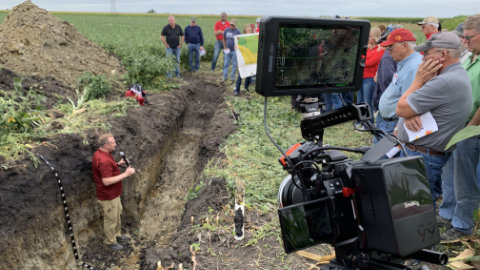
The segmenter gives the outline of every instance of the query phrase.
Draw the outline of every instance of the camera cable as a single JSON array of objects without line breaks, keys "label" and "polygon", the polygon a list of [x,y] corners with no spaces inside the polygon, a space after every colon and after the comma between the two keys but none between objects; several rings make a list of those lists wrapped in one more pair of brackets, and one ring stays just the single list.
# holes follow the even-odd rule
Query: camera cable
[{"label": "camera cable", "polygon": [[298,166],[305,164],[310,164],[314,165],[318,175],[320,174],[320,170],[318,166],[315,162],[309,160],[305,160],[299,162],[293,166],[291,174],[292,176],[292,182],[299,190],[304,191],[311,191],[316,189],[314,188],[312,188],[300,187],[295,180],[294,176],[296,175],[298,178],[300,183],[306,186],[306,184],[303,178],[300,175],[302,174],[296,174],[295,171]]},{"label": "camera cable", "polygon": [[264,127],[267,135],[270,140],[275,146],[282,154],[285,158],[290,167],[293,167],[293,163],[285,152],[276,142],[271,135],[267,126],[267,97],[265,97],[264,102]]},{"label": "camera cable", "polygon": [[77,248],[76,246],[75,235],[74,237],[73,227],[70,216],[66,199],[62,182],[56,170],[51,163],[47,160],[40,153],[39,155],[40,157],[46,164],[51,170],[54,174],[60,191],[63,205],[64,209],[64,213],[66,222],[66,228],[68,229],[68,233],[70,234],[72,248],[73,250],[75,259],[77,263],[81,263],[81,267],[87,269],[94,270],[95,268],[91,266],[84,262],[80,261]]},{"label": "camera cable", "polygon": [[404,154],[406,156],[408,156],[408,153],[407,153],[403,142],[395,136],[396,135],[386,133],[382,130],[375,128],[375,126],[369,121],[361,121],[362,124],[368,128],[364,129],[360,129],[355,126],[355,122],[353,122],[354,131],[355,130],[361,132],[371,132],[376,138],[380,140],[381,138],[385,137],[391,141],[395,143],[395,145],[399,145],[398,146]]}]

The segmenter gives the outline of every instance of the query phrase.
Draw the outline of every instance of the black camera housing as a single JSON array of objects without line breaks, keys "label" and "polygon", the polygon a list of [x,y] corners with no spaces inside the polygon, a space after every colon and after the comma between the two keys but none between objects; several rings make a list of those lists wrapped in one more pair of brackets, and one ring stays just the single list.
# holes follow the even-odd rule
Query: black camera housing
[{"label": "black camera housing", "polygon": [[[402,264],[403,259],[411,258],[443,265],[449,261],[445,254],[426,249],[438,243],[440,238],[424,163],[422,157],[405,157],[386,159],[381,158],[394,147],[402,144],[392,135],[388,135],[376,130],[368,120],[372,117],[367,104],[351,104],[324,114],[320,110],[323,104],[321,94],[335,92],[351,92],[360,89],[363,78],[363,71],[370,26],[369,21],[351,20],[332,20],[278,17],[270,17],[262,20],[261,25],[257,66],[256,92],[266,97],[271,96],[297,95],[298,108],[303,114],[300,126],[303,138],[307,141],[295,145],[285,152],[270,137],[266,123],[267,97],[265,101],[264,121],[267,134],[283,154],[279,161],[289,174],[281,183],[278,195],[279,207],[278,212],[285,252],[289,253],[321,243],[331,244],[335,250],[335,259],[320,269],[324,270],[411,269]],[[323,145],[324,128],[352,120],[361,122],[365,129],[381,139],[379,143],[372,147],[348,148]],[[364,154],[361,160],[350,160],[340,150]]]},{"label": "black camera housing", "polygon": [[319,96],[323,93],[336,92],[350,92],[359,90],[361,86],[370,27],[370,22],[362,20],[320,19],[310,18],[268,17],[261,20],[259,36],[256,88],[257,93],[266,96],[299,95],[310,96]]},{"label": "black camera housing", "polygon": [[[322,243],[336,244],[360,236],[364,250],[375,250],[403,258],[436,244],[440,240],[423,159],[419,157],[406,157],[382,160],[372,163],[351,160],[337,151],[322,151],[314,142],[305,142],[290,153],[292,162],[299,164],[303,160],[308,160],[322,165],[322,170],[317,170],[309,164],[298,167],[293,174],[286,177],[279,188],[279,214],[285,251],[289,253],[314,245]],[[351,190],[353,194],[346,194],[345,188]],[[298,188],[303,187],[308,190],[302,190]],[[316,152],[317,154],[306,154]]]}]

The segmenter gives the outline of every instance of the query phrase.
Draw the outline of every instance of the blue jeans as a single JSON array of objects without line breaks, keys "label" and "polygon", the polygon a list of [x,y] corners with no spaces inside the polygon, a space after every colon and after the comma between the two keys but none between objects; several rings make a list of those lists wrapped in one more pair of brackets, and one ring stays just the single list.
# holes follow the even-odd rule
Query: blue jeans
[{"label": "blue jeans", "polygon": [[[340,108],[344,106],[340,98],[338,93],[327,93],[324,95],[324,99],[326,106],[326,112],[327,112]],[[353,101],[353,93],[349,92],[343,93],[342,91],[341,95],[347,105],[352,103]]]},{"label": "blue jeans", "polygon": [[[166,54],[167,58],[172,56],[173,54],[175,58],[176,56],[175,71],[175,75],[178,77],[180,77],[180,71],[179,67],[180,59],[180,55],[181,49],[179,48],[166,48]],[[169,71],[166,76],[171,77],[172,75]]]},{"label": "blue jeans", "polygon": [[[240,91],[240,87],[242,82],[242,79],[239,72],[238,74],[235,89],[234,91],[238,93]],[[252,79],[252,76],[250,76],[245,78],[245,88],[248,92],[248,88],[251,83]]]},{"label": "blue jeans", "polygon": [[[200,44],[198,43],[189,43],[188,46],[188,61],[191,68],[190,71],[198,70],[199,69],[200,59]],[[192,61],[193,59],[193,54],[195,54],[195,65],[194,67]]]},{"label": "blue jeans", "polygon": [[[375,120],[375,125],[376,129],[379,129],[383,131],[387,134],[393,134],[395,128],[398,122],[399,121],[387,121],[382,118],[380,114],[381,113],[378,113]],[[378,140],[374,135],[373,140],[373,144],[375,144],[379,141]]]},{"label": "blue jeans", "polygon": [[454,228],[467,234],[472,234],[474,223],[473,215],[474,211],[479,208],[480,198],[480,189],[476,172],[479,161],[480,145],[480,136],[475,136],[458,143],[456,148],[453,153],[452,157],[444,168],[442,176],[444,195],[442,203],[439,208],[439,214],[444,218],[451,221],[451,223]]},{"label": "blue jeans", "polygon": [[215,70],[217,62],[217,60],[222,49],[223,50],[224,48],[222,40],[217,40],[214,46],[214,54],[212,59],[211,70]]},{"label": "blue jeans", "polygon": [[442,169],[450,158],[451,154],[449,153],[444,156],[436,156],[428,154],[424,154],[419,152],[412,151],[405,147],[406,151],[409,156],[422,156],[424,160],[428,180],[430,187],[431,194],[432,198],[433,206],[436,207],[436,199],[442,195]]},{"label": "blue jeans", "polygon": [[230,77],[232,81],[235,79],[235,75],[237,67],[237,62],[236,53],[234,50],[230,50],[230,52],[229,53],[224,55],[225,57],[224,61],[223,74],[223,79],[226,80],[227,78],[230,62],[232,65],[232,67]]},{"label": "blue jeans", "polygon": [[[369,105],[371,114],[373,117],[373,94],[375,86],[375,83],[374,78],[364,78],[362,84],[362,86],[357,94],[357,103],[365,102]],[[373,119],[371,121],[373,124]]]}]

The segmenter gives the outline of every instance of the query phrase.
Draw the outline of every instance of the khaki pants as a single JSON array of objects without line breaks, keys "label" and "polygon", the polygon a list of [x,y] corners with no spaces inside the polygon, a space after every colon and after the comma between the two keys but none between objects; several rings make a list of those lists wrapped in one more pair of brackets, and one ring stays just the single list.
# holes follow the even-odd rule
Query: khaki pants
[{"label": "khaki pants", "polygon": [[121,215],[123,208],[120,200],[120,196],[119,196],[112,200],[97,200],[101,206],[102,210],[103,218],[103,224],[104,232],[105,236],[104,243],[108,245],[116,244],[116,237],[121,235]]}]

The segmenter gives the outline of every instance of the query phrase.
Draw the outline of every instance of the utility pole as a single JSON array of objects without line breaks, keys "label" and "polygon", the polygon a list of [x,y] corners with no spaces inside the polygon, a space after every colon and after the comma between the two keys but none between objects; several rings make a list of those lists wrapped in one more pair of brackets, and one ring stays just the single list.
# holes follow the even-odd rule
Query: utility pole
[{"label": "utility pole", "polygon": [[111,11],[112,13],[116,13],[115,0],[111,0]]}]

